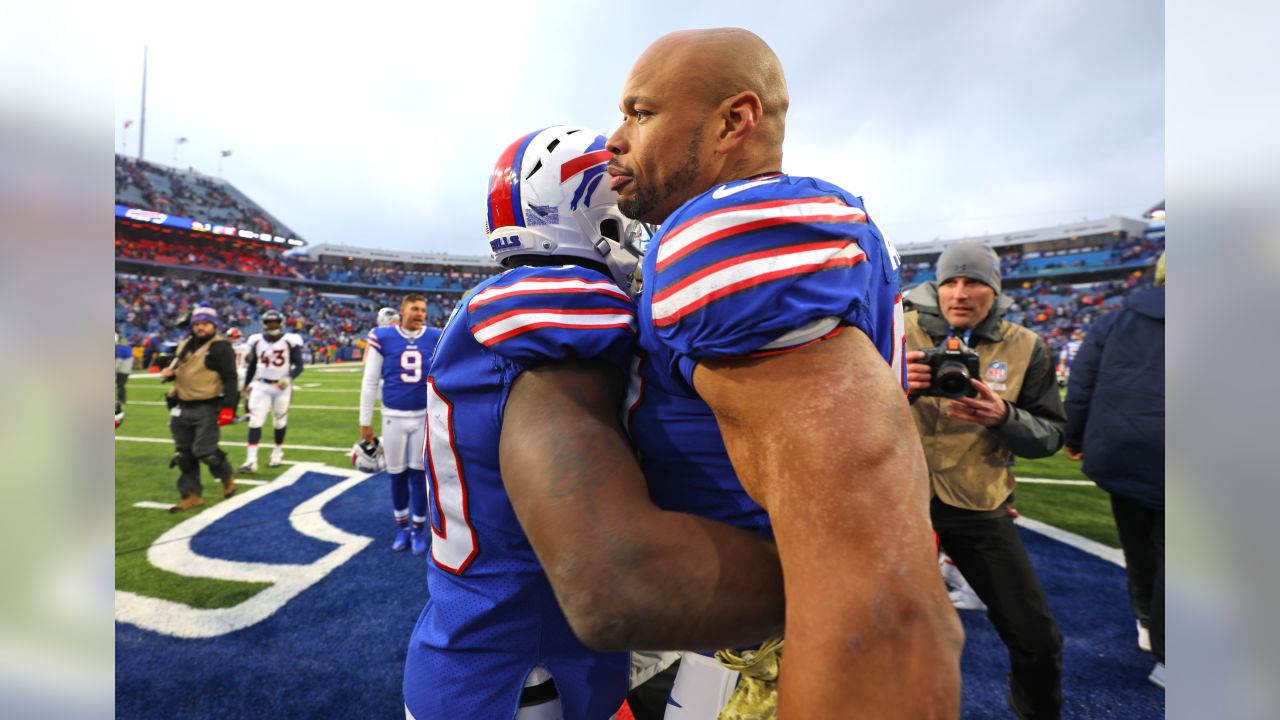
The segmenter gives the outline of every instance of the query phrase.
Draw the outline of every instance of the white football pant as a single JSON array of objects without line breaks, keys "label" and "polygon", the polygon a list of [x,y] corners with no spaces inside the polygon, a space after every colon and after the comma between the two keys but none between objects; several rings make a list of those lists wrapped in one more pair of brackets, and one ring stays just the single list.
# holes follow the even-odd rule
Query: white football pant
[{"label": "white football pant", "polygon": [[249,428],[263,428],[268,412],[272,415],[274,428],[281,428],[287,425],[289,407],[293,390],[292,385],[282,390],[272,384],[255,380],[251,385],[251,390],[249,400]]},{"label": "white football pant", "polygon": [[415,416],[383,416],[381,439],[384,449],[388,473],[402,473],[407,468],[415,470],[424,470],[423,448],[425,427],[425,410],[423,414]]}]

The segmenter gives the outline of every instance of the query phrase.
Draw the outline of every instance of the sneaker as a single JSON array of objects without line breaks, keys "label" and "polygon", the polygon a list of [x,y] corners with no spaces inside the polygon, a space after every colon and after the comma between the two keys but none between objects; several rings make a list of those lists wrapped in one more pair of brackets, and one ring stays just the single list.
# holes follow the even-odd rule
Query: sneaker
[{"label": "sneaker", "polygon": [[169,513],[177,513],[185,511],[189,509],[203,505],[203,498],[199,495],[192,494],[185,497],[177,504],[169,508]]},{"label": "sneaker", "polygon": [[988,608],[971,587],[964,587],[949,591],[949,596],[954,607],[958,610],[979,610],[984,611]]},{"label": "sneaker", "polygon": [[272,452],[269,463],[269,467],[280,467],[283,463],[283,451],[281,448],[277,448]]},{"label": "sneaker", "polygon": [[421,555],[425,554],[427,547],[427,540],[423,531],[414,529],[410,534],[411,535],[412,551],[413,555]]},{"label": "sneaker", "polygon": [[237,469],[237,472],[244,474],[252,474],[258,472],[258,465],[256,461],[247,461]]},{"label": "sneaker", "polygon": [[1137,624],[1138,647],[1142,651],[1147,652],[1151,652],[1150,634],[1148,628],[1144,627],[1139,620]]},{"label": "sneaker", "polygon": [[231,498],[237,492],[237,488],[234,476],[233,476],[222,482],[222,486],[224,493],[224,499]]},{"label": "sneaker", "polygon": [[1166,686],[1165,677],[1165,664],[1162,662],[1157,662],[1147,679],[1153,684],[1164,690]]},{"label": "sneaker", "polygon": [[401,552],[408,548],[410,540],[410,535],[407,528],[402,527],[397,530],[395,538],[391,547],[392,551],[397,552]]}]

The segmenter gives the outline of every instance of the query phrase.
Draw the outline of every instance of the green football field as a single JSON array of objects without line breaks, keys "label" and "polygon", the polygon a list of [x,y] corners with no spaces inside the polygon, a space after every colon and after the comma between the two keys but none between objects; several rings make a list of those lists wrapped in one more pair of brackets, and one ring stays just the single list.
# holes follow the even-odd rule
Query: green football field
[{"label": "green football field", "polygon": [[[168,467],[173,451],[167,424],[168,417],[158,376],[135,376],[129,381],[125,423],[116,430],[115,482],[116,538],[116,588],[204,608],[231,607],[263,589],[267,584],[225,581],[179,576],[154,568],[147,560],[147,550],[157,538],[199,509],[175,515],[163,508],[179,500],[176,488],[177,471]],[[316,462],[350,468],[349,450],[358,437],[360,364],[309,367],[298,379],[290,411],[285,462]],[[1114,547],[1119,547],[1106,493],[1089,484],[1047,484],[1032,479],[1082,481],[1078,465],[1061,454],[1040,461],[1017,460],[1014,473],[1029,480],[1018,484],[1015,504],[1021,514]],[[273,432],[265,426],[259,456],[259,473],[237,476],[241,493],[250,493],[291,467],[267,468]],[[244,462],[247,425],[239,424],[223,428],[221,446],[236,467]],[[206,508],[221,501],[221,487],[202,466]]]}]

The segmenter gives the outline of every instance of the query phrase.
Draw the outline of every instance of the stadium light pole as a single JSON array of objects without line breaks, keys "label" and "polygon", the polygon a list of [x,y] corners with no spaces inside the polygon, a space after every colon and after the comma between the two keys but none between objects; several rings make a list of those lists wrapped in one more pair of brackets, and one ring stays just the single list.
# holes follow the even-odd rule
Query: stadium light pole
[{"label": "stadium light pole", "polygon": [[174,141],[173,154],[173,163],[172,165],[175,170],[178,168],[177,160],[178,156],[178,147],[189,140],[185,137],[176,137]]},{"label": "stadium light pole", "polygon": [[144,59],[142,73],[142,84],[139,139],[139,147],[138,160],[144,160],[145,150],[145,137],[146,103],[147,72],[148,52],[148,47],[144,43]]}]

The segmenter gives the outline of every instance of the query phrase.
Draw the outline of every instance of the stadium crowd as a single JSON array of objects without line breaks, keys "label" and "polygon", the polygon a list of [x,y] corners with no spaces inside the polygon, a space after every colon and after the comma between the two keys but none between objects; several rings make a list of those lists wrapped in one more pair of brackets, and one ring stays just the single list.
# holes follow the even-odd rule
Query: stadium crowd
[{"label": "stadium crowd", "polygon": [[148,209],[196,219],[217,219],[226,224],[274,234],[289,234],[286,229],[275,225],[259,210],[233,196],[222,182],[191,171],[185,172],[122,156],[115,155],[115,194],[118,202],[127,205],[139,205]]},{"label": "stadium crowd", "polygon": [[[1085,247],[1058,255],[1046,255],[1039,252],[1029,252],[1013,251],[1000,255],[1002,277],[1009,278],[1034,273],[1072,269],[1087,269],[1138,263],[1153,263],[1166,247],[1163,237],[1153,238],[1142,238],[1131,239],[1102,247]],[[921,260],[904,261],[900,269],[900,281],[904,289],[914,284],[932,279],[932,272],[937,256],[931,256]]]},{"label": "stadium crowd", "polygon": [[[176,325],[176,319],[201,305],[214,308],[227,327],[237,327],[247,335],[257,331],[261,314],[273,308],[285,314],[287,330],[300,334],[318,360],[331,359],[343,348],[364,348],[364,339],[380,306],[399,306],[399,296],[377,292],[364,296],[332,296],[305,286],[294,286],[282,301],[274,303],[253,288],[211,275],[194,280],[117,275],[115,319],[122,341],[138,347],[155,348],[185,332]],[[428,298],[428,325],[441,327],[457,299],[437,292]]]},{"label": "stadium crowd", "polygon": [[116,236],[116,258],[129,259],[191,267],[224,270],[260,275],[345,284],[357,284],[402,289],[459,292],[477,284],[498,271],[478,272],[447,265],[438,269],[410,269],[397,265],[370,264],[363,261],[326,259],[314,262],[289,257],[275,250],[237,243],[231,247],[224,243],[176,240],[159,241]]}]

